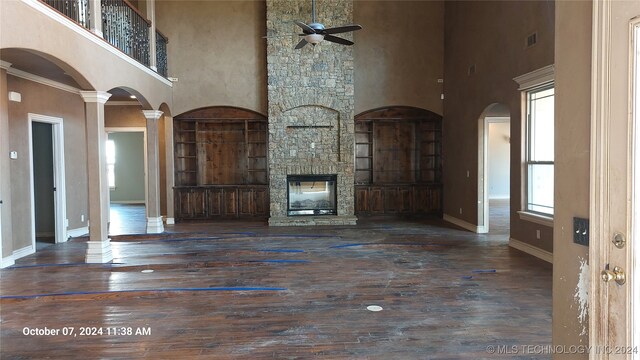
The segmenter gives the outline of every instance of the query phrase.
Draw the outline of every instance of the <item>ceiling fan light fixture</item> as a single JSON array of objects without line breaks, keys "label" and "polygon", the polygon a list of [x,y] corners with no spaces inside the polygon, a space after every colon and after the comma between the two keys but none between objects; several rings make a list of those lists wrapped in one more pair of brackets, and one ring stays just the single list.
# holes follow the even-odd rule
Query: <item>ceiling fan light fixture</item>
[{"label": "ceiling fan light fixture", "polygon": [[307,42],[312,44],[315,45],[319,43],[324,40],[324,35],[322,34],[308,34],[304,36],[304,38]]}]

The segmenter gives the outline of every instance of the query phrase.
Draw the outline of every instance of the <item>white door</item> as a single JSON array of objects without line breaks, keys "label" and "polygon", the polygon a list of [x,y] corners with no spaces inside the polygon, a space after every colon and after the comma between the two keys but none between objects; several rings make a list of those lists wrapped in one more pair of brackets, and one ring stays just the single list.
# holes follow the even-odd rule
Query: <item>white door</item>
[{"label": "white door", "polygon": [[639,200],[640,169],[634,168],[634,162],[638,163],[640,140],[640,122],[638,94],[640,83],[638,75],[640,47],[640,1],[594,0],[592,84],[591,170],[591,227],[590,260],[591,264],[590,313],[590,359],[640,359],[638,337],[634,327],[637,323],[638,299],[637,268],[633,255],[640,247],[637,228],[640,224],[638,213]]}]

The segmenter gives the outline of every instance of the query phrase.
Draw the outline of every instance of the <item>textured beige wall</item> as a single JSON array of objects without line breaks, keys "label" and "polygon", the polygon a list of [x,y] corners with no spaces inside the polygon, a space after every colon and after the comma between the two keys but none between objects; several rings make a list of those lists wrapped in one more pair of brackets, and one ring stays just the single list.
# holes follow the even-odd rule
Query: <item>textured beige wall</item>
[{"label": "textured beige wall", "polygon": [[[467,1],[445,3],[445,64],[443,146],[444,213],[472,224],[478,224],[477,202],[478,198],[478,119],[486,107],[494,103],[502,103],[510,109],[511,119],[511,236],[516,239],[552,252],[552,228],[520,220],[516,211],[521,209],[521,97],[513,78],[554,63],[554,3],[550,1]],[[538,43],[531,48],[525,49],[525,38],[535,30],[538,35]],[[468,69],[474,64],[477,71],[469,76]],[[536,229],[541,231],[541,239],[536,239]],[[463,214],[459,214],[459,208],[463,208]],[[471,176],[466,176],[468,170]]]},{"label": "textured beige wall", "polygon": [[266,6],[264,1],[166,1],[156,1],[157,28],[169,38],[168,51],[169,76],[180,79],[174,84],[172,113],[176,115],[196,108],[219,105],[236,106],[267,114],[266,40],[262,38],[266,33]]},{"label": "textured beige wall", "polygon": [[[581,308],[574,297],[579,278],[580,261],[588,260],[588,247],[573,243],[572,228],[573,216],[589,218],[589,196],[591,89],[591,61],[592,1],[557,1],[556,6],[556,24],[555,67],[556,71],[555,126],[555,202],[553,290],[553,345],[586,345],[588,341],[588,320],[578,321],[578,315]],[[588,359],[587,354],[581,355],[564,354],[553,358],[570,359]]]},{"label": "textured beige wall", "polygon": [[426,109],[442,115],[442,103],[441,96],[443,85],[436,80],[443,78],[444,40],[443,28],[444,24],[444,1],[378,1],[356,0],[354,4],[354,22],[363,26],[363,30],[354,33],[355,90],[355,113],[389,105],[407,105]]},{"label": "textured beige wall", "polygon": [[[28,132],[28,113],[44,115],[63,118],[66,192],[67,202],[67,217],[69,221],[69,230],[87,226],[86,220],[88,216],[86,139],[84,111],[84,102],[79,95],[59,90],[9,75],[7,87],[9,91],[15,91],[22,94],[22,102],[9,102],[9,114],[10,150],[18,152],[18,159],[10,161],[11,179],[14,251],[31,245],[31,229],[32,229],[29,179],[30,175]],[[84,213],[85,222],[79,221]]]}]

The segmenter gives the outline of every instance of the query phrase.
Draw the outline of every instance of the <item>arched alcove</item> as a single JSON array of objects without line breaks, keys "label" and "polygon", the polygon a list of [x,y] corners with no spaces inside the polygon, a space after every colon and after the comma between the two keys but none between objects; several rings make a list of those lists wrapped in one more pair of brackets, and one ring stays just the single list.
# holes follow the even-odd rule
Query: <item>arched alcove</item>
[{"label": "arched alcove", "polygon": [[355,198],[356,214],[361,215],[388,214],[409,214],[428,213],[441,215],[442,211],[442,181],[441,140],[442,116],[428,110],[406,106],[391,106],[369,110],[355,116]]},{"label": "arched alcove", "polygon": [[173,124],[175,177],[175,215],[177,220],[249,217],[265,218],[268,213],[268,166],[267,161],[268,133],[266,116],[248,109],[224,106],[214,106],[192,110],[175,116]]}]

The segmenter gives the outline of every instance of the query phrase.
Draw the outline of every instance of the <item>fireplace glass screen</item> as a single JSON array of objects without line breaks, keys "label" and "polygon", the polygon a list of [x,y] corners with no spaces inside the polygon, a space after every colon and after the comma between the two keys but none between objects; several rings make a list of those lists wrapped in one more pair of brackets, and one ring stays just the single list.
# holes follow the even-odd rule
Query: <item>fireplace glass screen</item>
[{"label": "fireplace glass screen", "polygon": [[287,175],[288,189],[288,216],[303,215],[336,215],[336,198],[337,194],[336,189],[336,175]]}]

